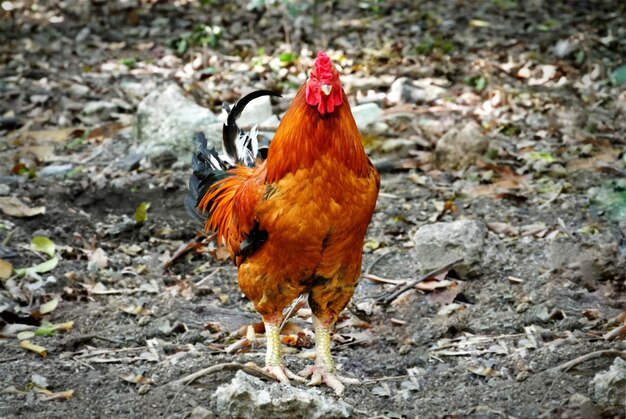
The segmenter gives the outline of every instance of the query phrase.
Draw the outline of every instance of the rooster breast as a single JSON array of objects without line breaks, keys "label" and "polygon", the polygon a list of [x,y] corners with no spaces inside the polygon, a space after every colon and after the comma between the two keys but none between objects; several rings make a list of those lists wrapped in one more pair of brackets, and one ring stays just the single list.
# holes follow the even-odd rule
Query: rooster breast
[{"label": "rooster breast", "polygon": [[281,310],[300,294],[307,292],[314,282],[322,278],[331,279],[340,277],[341,282],[353,286],[359,277],[364,236],[375,206],[379,184],[378,174],[372,166],[367,176],[358,176],[338,160],[321,158],[308,167],[288,174],[268,187],[256,208],[255,215],[259,228],[267,232],[267,239],[260,248],[239,266],[239,283],[242,290],[254,303],[262,315]]}]

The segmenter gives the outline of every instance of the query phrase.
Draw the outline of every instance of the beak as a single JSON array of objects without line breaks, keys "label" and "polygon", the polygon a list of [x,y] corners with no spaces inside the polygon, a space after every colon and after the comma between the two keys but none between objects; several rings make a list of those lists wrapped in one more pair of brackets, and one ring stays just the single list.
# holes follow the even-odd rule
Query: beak
[{"label": "beak", "polygon": [[322,84],[321,87],[322,92],[327,96],[330,95],[330,94],[332,90],[332,86],[328,84]]}]

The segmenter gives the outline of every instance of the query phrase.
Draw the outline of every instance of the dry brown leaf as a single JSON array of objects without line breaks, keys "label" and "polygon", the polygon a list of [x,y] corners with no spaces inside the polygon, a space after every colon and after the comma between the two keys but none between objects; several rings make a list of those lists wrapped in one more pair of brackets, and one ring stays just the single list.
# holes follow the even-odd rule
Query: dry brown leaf
[{"label": "dry brown leaf", "polygon": [[265,326],[263,322],[257,322],[250,325],[245,325],[240,328],[237,333],[237,335],[243,337],[247,336],[248,330],[249,327],[253,327],[254,333],[260,334],[265,333]]},{"label": "dry brown leaf", "polygon": [[0,281],[4,281],[11,277],[11,276],[13,272],[13,267],[11,263],[3,259],[0,259]]},{"label": "dry brown leaf", "polygon": [[51,159],[54,155],[54,146],[46,145],[39,145],[35,146],[29,146],[24,148],[24,151],[30,153],[36,157],[40,162],[45,162]]},{"label": "dry brown leaf", "polygon": [[88,270],[93,271],[100,270],[98,269],[103,269],[107,266],[108,262],[108,258],[105,252],[100,248],[98,248],[93,251],[87,251],[88,261]]},{"label": "dry brown leaf", "polygon": [[41,305],[39,311],[42,314],[47,314],[51,312],[55,309],[56,309],[59,303],[59,301],[57,298],[53,298],[53,299]]},{"label": "dry brown leaf", "polygon": [[427,280],[429,281],[424,281],[417,284],[416,288],[423,291],[432,291],[436,289],[446,288],[454,284],[456,281],[448,280],[443,280],[439,281],[435,280]]},{"label": "dry brown leaf", "polygon": [[359,328],[366,329],[371,327],[370,323],[366,322],[355,317],[351,317],[341,322],[336,325],[336,329],[339,329],[347,327],[354,327]]},{"label": "dry brown leaf", "polygon": [[148,308],[137,305],[135,306],[124,306],[120,307],[120,310],[126,313],[139,316],[146,316],[151,314],[151,310],[148,309]]},{"label": "dry brown leaf", "polygon": [[48,353],[46,348],[43,347],[39,345],[37,345],[33,343],[28,340],[22,340],[20,343],[20,347],[27,350],[34,352],[43,357],[47,356]]},{"label": "dry brown leaf", "polygon": [[71,399],[74,395],[74,390],[66,390],[66,391],[51,393],[45,396],[40,398],[41,401],[62,401]]},{"label": "dry brown leaf", "polygon": [[6,215],[14,217],[31,217],[39,215],[44,214],[46,210],[44,206],[36,207],[29,207],[16,197],[9,196],[11,197],[0,197],[0,208]]},{"label": "dry brown leaf", "polygon": [[495,377],[499,375],[497,371],[492,368],[488,367],[478,366],[476,367],[470,367],[469,366],[468,371],[472,373],[480,376],[491,377]]},{"label": "dry brown leaf", "polygon": [[73,128],[62,128],[60,129],[28,131],[20,133],[23,138],[35,140],[37,142],[61,142],[69,138],[74,138],[79,136],[83,134],[84,130]]},{"label": "dry brown leaf", "polygon": [[143,375],[128,373],[130,374],[123,374],[119,375],[119,378],[127,382],[135,384],[152,384],[153,380]]},{"label": "dry brown leaf", "polygon": [[512,235],[514,236],[519,234],[519,228],[511,225],[507,223],[497,222],[486,223],[487,228],[491,231],[497,234],[501,234]]}]

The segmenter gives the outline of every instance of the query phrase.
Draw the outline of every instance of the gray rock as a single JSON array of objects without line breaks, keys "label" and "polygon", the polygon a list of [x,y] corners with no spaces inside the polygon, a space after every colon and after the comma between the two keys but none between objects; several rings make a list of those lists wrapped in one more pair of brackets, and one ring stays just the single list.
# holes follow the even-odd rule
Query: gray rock
[{"label": "gray rock", "polygon": [[47,166],[38,171],[37,174],[42,177],[57,176],[61,176],[67,173],[72,170],[73,166],[72,164],[66,164],[62,165],[53,165]]},{"label": "gray rock", "polygon": [[280,120],[277,115],[272,115],[272,116],[264,120],[260,123],[258,125],[259,129],[267,130],[271,130],[275,131],[278,127],[280,123]]},{"label": "gray rock", "polygon": [[91,92],[91,90],[88,86],[74,83],[67,90],[72,97],[79,98],[85,97],[87,95]]},{"label": "gray rock", "polygon": [[387,99],[390,103],[395,104],[409,103],[410,104],[431,102],[445,95],[447,90],[440,86],[449,84],[446,80],[428,78],[415,80],[411,80],[405,77],[401,77],[394,81],[391,86],[387,95]]},{"label": "gray rock", "polygon": [[211,419],[215,417],[215,415],[209,410],[208,409],[201,406],[197,406],[190,412],[188,418],[191,419]]},{"label": "gray rock", "polygon": [[119,169],[127,171],[131,171],[137,169],[140,165],[141,161],[144,157],[143,153],[131,152],[117,159],[114,164]]},{"label": "gray rock", "polygon": [[479,221],[461,220],[457,221],[431,224],[423,226],[417,231],[413,238],[417,262],[420,272],[425,273],[443,266],[459,258],[463,258],[462,262],[454,266],[455,272],[462,278],[468,278],[478,275],[484,262],[484,254],[483,250],[486,246],[486,240],[488,232],[486,226]]},{"label": "gray rock", "polygon": [[567,56],[576,50],[579,46],[577,41],[573,41],[569,39],[561,39],[553,46],[553,52],[555,56],[559,58],[563,58]]},{"label": "gray rock", "polygon": [[590,237],[582,236],[580,241],[574,242],[570,239],[565,237],[556,239],[550,242],[545,258],[548,268],[557,272],[562,276],[579,283],[583,283],[594,288],[596,281],[616,275],[623,270],[626,265],[625,254],[621,252],[618,241],[610,234],[600,234]]},{"label": "gray rock", "polygon": [[596,402],[617,405],[624,404],[626,387],[626,361],[620,358],[616,358],[609,370],[596,374],[591,383],[593,387],[593,392]]},{"label": "gray rock", "polygon": [[487,150],[489,142],[487,138],[482,133],[479,125],[472,120],[461,129],[452,128],[438,140],[435,148],[434,159],[434,163],[437,168],[444,170],[454,170],[463,169],[475,163],[478,157],[484,154]]},{"label": "gray rock", "polygon": [[83,113],[86,115],[92,115],[97,114],[102,118],[108,118],[111,114],[117,110],[117,105],[113,103],[106,101],[96,101],[87,103],[83,109]]},{"label": "gray rock", "polygon": [[374,76],[362,77],[354,75],[343,75],[342,78],[342,82],[345,86],[349,86],[351,90],[362,90],[379,89],[388,87],[393,81],[393,76]]},{"label": "gray rock", "polygon": [[238,371],[232,381],[228,384],[223,385],[218,388],[213,396],[216,403],[218,417],[258,418],[263,417],[300,418],[345,418],[351,416],[352,408],[347,403],[325,396],[319,389],[290,386],[276,383],[266,384],[259,379]]},{"label": "gray rock", "polygon": [[245,108],[237,122],[238,125],[243,128],[250,128],[272,118],[274,115],[271,103],[271,99],[270,96],[262,96],[250,102]]},{"label": "gray rock", "polygon": [[382,115],[382,111],[381,107],[374,103],[368,103],[359,105],[352,108],[352,113],[358,128],[362,130],[366,129],[368,125],[373,124],[381,120]]},{"label": "gray rock", "polygon": [[381,148],[383,152],[401,151],[405,151],[415,147],[415,141],[409,139],[397,138],[392,138],[390,139],[386,139],[382,144]]},{"label": "gray rock", "polygon": [[125,81],[120,84],[120,88],[127,98],[131,100],[135,103],[141,100],[156,89],[156,83],[151,80],[147,80],[141,82]]},{"label": "gray rock", "polygon": [[215,127],[210,126],[216,124],[217,118],[211,111],[198,105],[184,95],[182,89],[176,85],[172,84],[163,89],[154,91],[141,101],[138,107],[138,139],[141,144],[140,151],[144,153],[152,163],[163,165],[171,165],[175,160],[188,162],[195,147],[193,140],[194,133],[201,131],[205,132],[209,141],[209,146],[219,146],[221,142],[221,123],[219,123],[219,135],[215,136]]}]

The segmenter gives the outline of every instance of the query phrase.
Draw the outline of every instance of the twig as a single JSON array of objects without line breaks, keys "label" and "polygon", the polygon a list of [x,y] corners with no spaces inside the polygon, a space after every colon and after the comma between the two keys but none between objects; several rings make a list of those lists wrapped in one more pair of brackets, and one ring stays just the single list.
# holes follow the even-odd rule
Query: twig
[{"label": "twig", "polygon": [[364,273],[362,277],[369,280],[372,282],[382,284],[389,284],[397,286],[401,285],[406,284],[408,280],[402,279],[393,279],[383,278],[373,274],[368,273]]},{"label": "twig", "polygon": [[377,378],[373,379],[363,380],[362,383],[363,385],[378,383],[378,382],[396,380],[400,379],[409,378],[409,375],[400,375],[398,376],[390,376]]},{"label": "twig", "polygon": [[605,340],[611,340],[622,334],[626,334],[626,324],[624,324],[616,327],[602,336]]},{"label": "twig", "polygon": [[548,206],[552,203],[559,197],[562,192],[564,188],[564,187],[563,183],[560,183],[559,186],[558,190],[555,192],[553,196],[549,198],[549,199],[539,206],[539,208],[544,208]]},{"label": "twig", "polygon": [[545,402],[555,385],[566,372],[573,367],[589,360],[601,357],[609,357],[614,355],[626,359],[626,352],[618,351],[620,350],[611,349],[609,350],[602,350],[590,353],[576,358],[572,360],[554,367],[545,371],[560,371],[558,376],[554,380],[541,401],[541,406]]},{"label": "twig", "polygon": [[577,239],[567,228],[564,222],[561,218],[557,218],[557,222],[559,225],[560,230],[570,237],[572,240],[577,241],[578,241],[578,237]]},{"label": "twig", "polygon": [[0,359],[0,364],[3,363],[9,362],[17,360],[23,359],[23,356],[17,356],[8,358]]},{"label": "twig", "polygon": [[292,303],[289,308],[287,313],[284,317],[279,330],[280,331],[282,330],[284,326],[291,317],[297,312],[296,308],[298,307],[298,311],[300,309],[299,305],[308,298],[308,293],[300,295],[299,295]]},{"label": "twig", "polygon": [[186,385],[191,383],[201,377],[223,371],[235,371],[242,370],[251,375],[263,377],[274,381],[278,381],[275,377],[267,373],[255,364],[251,362],[244,364],[237,362],[231,362],[229,363],[225,363],[219,364],[203,369],[177,380],[170,382],[169,385],[177,386],[180,385]]},{"label": "twig", "polygon": [[195,284],[197,287],[203,285],[204,283],[205,282],[211,278],[216,274],[223,268],[219,267],[216,267],[212,272],[207,275]]},{"label": "twig", "polygon": [[384,294],[378,297],[376,300],[381,302],[386,305],[393,301],[400,295],[414,287],[419,283],[424,281],[430,278],[438,275],[450,269],[455,265],[463,261],[463,258],[459,258],[449,263],[444,266],[434,270],[413,281],[409,282],[395,290],[390,295],[386,296]]},{"label": "twig", "polygon": [[372,271],[373,267],[383,259],[393,253],[394,253],[394,250],[390,250],[388,251],[383,253],[376,258],[367,268],[364,272],[364,275],[368,274]]},{"label": "twig", "polygon": [[572,360],[552,368],[549,370],[557,371],[561,371],[565,372],[575,366],[585,362],[596,358],[605,357],[614,357],[612,356],[620,357],[626,361],[626,352],[614,349],[610,349],[608,350],[602,350],[589,353],[576,358]]},{"label": "twig", "polygon": [[2,242],[2,246],[7,246],[7,245],[13,236],[19,229],[19,227],[14,228],[14,229],[7,233],[7,235],[3,241]]}]

